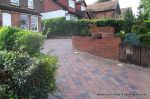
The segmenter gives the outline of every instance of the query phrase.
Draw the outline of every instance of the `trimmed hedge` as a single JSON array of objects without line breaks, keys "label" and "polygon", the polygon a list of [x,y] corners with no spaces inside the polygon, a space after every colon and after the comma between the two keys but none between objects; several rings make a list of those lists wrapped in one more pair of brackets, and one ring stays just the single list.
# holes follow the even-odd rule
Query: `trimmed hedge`
[{"label": "trimmed hedge", "polygon": [[90,30],[90,26],[93,25],[95,25],[99,27],[102,26],[114,26],[116,28],[116,32],[118,32],[123,29],[123,27],[124,21],[122,20],[113,20],[115,19],[107,20],[101,20],[95,19],[91,20],[93,19],[87,20],[89,19],[83,19],[76,21],[68,21],[64,19],[66,18],[57,18],[53,19],[43,20],[43,27],[44,35],[47,35],[47,37],[60,36],[70,36],[74,35],[83,36],[91,36]]},{"label": "trimmed hedge", "polygon": [[140,36],[139,34],[140,41],[142,45],[150,46],[150,34],[141,34]]}]

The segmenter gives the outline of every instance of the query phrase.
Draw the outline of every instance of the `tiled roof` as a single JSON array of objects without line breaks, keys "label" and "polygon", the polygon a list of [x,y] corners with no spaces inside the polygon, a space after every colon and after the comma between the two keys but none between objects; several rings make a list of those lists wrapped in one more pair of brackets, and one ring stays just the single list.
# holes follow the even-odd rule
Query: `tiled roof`
[{"label": "tiled roof", "polygon": [[98,11],[102,11],[113,10],[117,8],[117,6],[118,2],[116,0],[114,1],[102,2],[89,5],[88,5],[86,9],[89,10]]}]

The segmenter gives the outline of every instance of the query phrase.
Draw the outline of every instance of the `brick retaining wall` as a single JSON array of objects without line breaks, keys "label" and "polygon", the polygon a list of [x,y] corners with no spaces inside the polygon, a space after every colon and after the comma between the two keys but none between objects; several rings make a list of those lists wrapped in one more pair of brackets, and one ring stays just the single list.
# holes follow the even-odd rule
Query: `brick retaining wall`
[{"label": "brick retaining wall", "polygon": [[104,58],[115,60],[119,60],[119,45],[121,41],[120,38],[111,38],[99,39],[95,39],[93,40],[89,37],[82,37],[76,36],[72,38],[73,47],[78,50],[87,52],[101,57]]}]

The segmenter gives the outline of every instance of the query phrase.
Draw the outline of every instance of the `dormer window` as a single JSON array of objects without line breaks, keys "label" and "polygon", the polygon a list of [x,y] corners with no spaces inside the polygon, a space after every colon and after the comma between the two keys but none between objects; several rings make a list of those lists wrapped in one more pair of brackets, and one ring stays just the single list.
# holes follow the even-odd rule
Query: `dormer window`
[{"label": "dormer window", "polygon": [[10,0],[10,3],[13,5],[19,6],[19,0]]},{"label": "dormer window", "polygon": [[34,4],[33,0],[28,0],[28,8],[33,9],[34,9]]},{"label": "dormer window", "polygon": [[75,8],[75,1],[73,0],[69,0],[69,7]]}]

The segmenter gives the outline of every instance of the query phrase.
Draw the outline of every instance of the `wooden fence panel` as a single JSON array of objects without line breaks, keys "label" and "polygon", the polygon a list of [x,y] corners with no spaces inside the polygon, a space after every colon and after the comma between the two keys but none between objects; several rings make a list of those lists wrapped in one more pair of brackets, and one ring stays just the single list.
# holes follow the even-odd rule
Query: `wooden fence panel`
[{"label": "wooden fence panel", "polygon": [[149,66],[150,68],[150,47],[140,46],[134,46],[123,44],[121,44],[120,47],[120,55],[119,53],[120,57],[119,55],[120,59],[121,62],[129,63],[142,66]]}]

